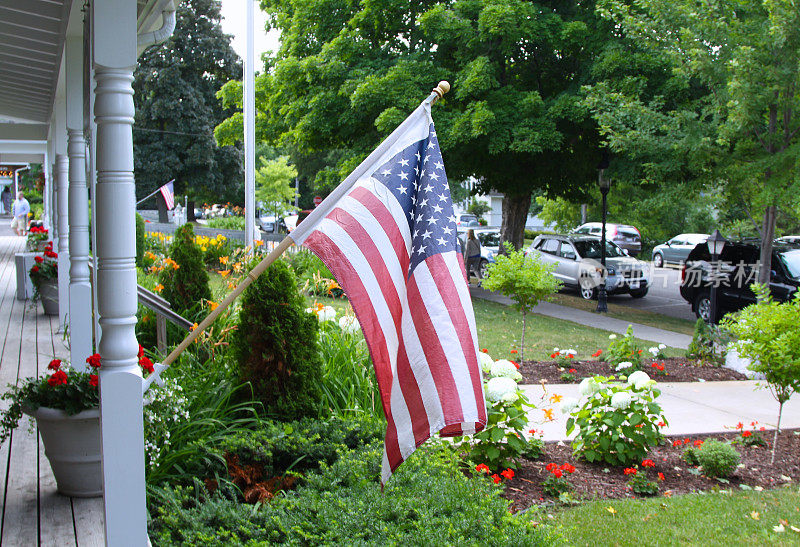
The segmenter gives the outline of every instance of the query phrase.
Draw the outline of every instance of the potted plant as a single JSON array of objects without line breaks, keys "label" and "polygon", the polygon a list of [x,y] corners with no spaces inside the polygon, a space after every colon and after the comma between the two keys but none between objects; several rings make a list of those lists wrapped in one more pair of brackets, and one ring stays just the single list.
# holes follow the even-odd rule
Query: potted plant
[{"label": "potted plant", "polygon": [[30,270],[29,275],[34,288],[33,301],[41,300],[46,315],[58,315],[58,254],[52,251],[52,242],[47,242],[43,255],[34,257],[35,263]]},{"label": "potted plant", "polygon": [[26,242],[26,250],[30,252],[43,252],[48,243],[49,233],[48,235],[48,230],[40,226],[31,226],[29,230]]}]

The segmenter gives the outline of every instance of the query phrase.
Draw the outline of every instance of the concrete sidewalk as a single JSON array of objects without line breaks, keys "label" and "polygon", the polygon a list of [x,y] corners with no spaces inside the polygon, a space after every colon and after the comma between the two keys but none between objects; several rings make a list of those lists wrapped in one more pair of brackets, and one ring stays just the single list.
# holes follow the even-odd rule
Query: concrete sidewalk
[{"label": "concrete sidewalk", "polygon": [[[547,302],[542,302],[535,307],[533,312],[539,314],[621,334],[626,332],[628,325],[632,325],[634,334],[638,338],[680,349],[687,349],[692,340],[691,336],[666,330],[612,318],[599,314]],[[507,305],[515,303],[511,298],[481,288],[470,286],[470,293],[473,298],[479,298]]]},{"label": "concrete sidewalk", "polygon": [[[750,423],[756,421],[769,429],[774,429],[777,422],[778,404],[764,384],[760,388],[757,381],[723,381],[714,382],[658,383],[662,393],[656,401],[661,405],[669,425],[662,430],[665,435],[684,435],[693,437],[704,434],[732,431],[738,422],[745,424],[745,429],[751,429]],[[544,440],[567,440],[566,429],[567,416],[560,411],[560,403],[550,403],[550,397],[555,394],[567,397],[578,398],[578,384],[545,385],[545,389],[540,385],[526,385],[521,387],[537,408],[529,412],[530,427],[544,432]],[[784,405],[781,428],[800,428],[800,395],[795,395]],[[545,422],[543,411],[547,408],[553,408],[553,421]]]}]

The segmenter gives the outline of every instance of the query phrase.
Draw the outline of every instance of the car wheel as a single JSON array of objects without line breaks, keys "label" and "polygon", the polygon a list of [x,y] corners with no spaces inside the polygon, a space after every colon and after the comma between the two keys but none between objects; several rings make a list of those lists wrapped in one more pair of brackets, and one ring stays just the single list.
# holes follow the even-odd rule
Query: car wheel
[{"label": "car wheel", "polygon": [[630,291],[630,296],[634,298],[641,298],[645,296],[648,292],[648,287]]},{"label": "car wheel", "polygon": [[489,263],[487,259],[482,259],[480,262],[479,269],[481,278],[485,278],[487,274],[487,271]]},{"label": "car wheel", "polygon": [[664,261],[663,257],[660,253],[656,253],[653,258],[653,261],[654,267],[658,268],[662,268],[664,265]]},{"label": "car wheel", "polygon": [[579,291],[581,296],[584,300],[594,300],[597,296],[597,289],[588,278],[581,278],[580,283]]},{"label": "car wheel", "polygon": [[707,323],[711,323],[716,322],[714,317],[712,319],[711,302],[710,293],[706,292],[700,292],[695,299],[695,312],[698,318],[702,319]]}]

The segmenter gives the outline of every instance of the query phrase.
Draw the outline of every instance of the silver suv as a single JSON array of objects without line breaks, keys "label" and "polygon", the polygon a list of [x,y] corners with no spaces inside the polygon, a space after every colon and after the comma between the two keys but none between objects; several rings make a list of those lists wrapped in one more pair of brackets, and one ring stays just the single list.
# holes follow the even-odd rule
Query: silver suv
[{"label": "silver suv", "polygon": [[[606,223],[606,236],[607,240],[612,241],[621,248],[627,250],[632,256],[636,256],[641,252],[642,244],[640,232],[634,226],[608,223]],[[581,225],[571,232],[575,234],[600,236],[602,229],[602,223],[598,222],[590,222]]]},{"label": "silver suv", "polygon": [[629,293],[634,299],[646,296],[651,280],[650,268],[648,264],[631,257],[613,242],[606,241],[606,261],[607,273],[604,277],[601,261],[601,242],[599,237],[579,235],[548,235],[537,236],[525,254],[536,253],[544,262],[557,264],[554,274],[565,286],[577,288],[584,299],[590,300],[597,297],[597,289],[605,276],[607,294]]}]

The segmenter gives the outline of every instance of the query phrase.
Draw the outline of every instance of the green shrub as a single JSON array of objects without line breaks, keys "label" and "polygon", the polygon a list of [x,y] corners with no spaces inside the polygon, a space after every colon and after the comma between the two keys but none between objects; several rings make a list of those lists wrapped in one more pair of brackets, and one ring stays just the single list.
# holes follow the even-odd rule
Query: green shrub
[{"label": "green shrub", "polygon": [[609,364],[616,365],[627,362],[632,364],[624,369],[617,369],[624,374],[628,375],[637,370],[641,370],[642,358],[642,349],[638,347],[633,332],[633,327],[629,324],[625,334],[620,337],[614,334],[610,335],[611,341],[605,355],[605,359]]},{"label": "green shrub", "polygon": [[699,449],[693,447],[689,447],[683,452],[681,457],[686,464],[692,466],[696,466],[700,465],[697,454]]},{"label": "green shrub", "polygon": [[216,217],[208,220],[207,225],[210,228],[222,229],[241,230],[245,230],[245,217],[241,216],[229,216],[225,217]]},{"label": "green shrub", "polygon": [[239,325],[233,336],[232,348],[238,362],[242,381],[251,383],[256,398],[263,402],[269,414],[283,420],[317,415],[322,397],[319,385],[323,369],[318,344],[318,322],[315,316],[305,311],[305,299],[298,293],[296,278],[284,261],[278,260],[245,290],[242,300]]},{"label": "green shrub", "polygon": [[654,481],[650,481],[645,472],[640,472],[633,475],[627,483],[634,493],[644,496],[651,496],[656,495],[659,491],[659,485]]},{"label": "green shrub", "polygon": [[145,249],[145,222],[143,217],[137,213],[135,219],[135,231],[136,249],[135,264],[141,267],[143,256]]},{"label": "green shrub", "polygon": [[740,455],[734,447],[727,443],[718,441],[713,440],[706,440],[697,452],[697,459],[703,470],[704,474],[710,477],[727,477],[733,474],[740,461]]},{"label": "green shrub", "polygon": [[194,241],[194,232],[191,224],[184,224],[176,230],[173,241],[169,248],[169,256],[178,268],[168,266],[163,269],[159,279],[164,288],[161,295],[172,304],[172,310],[192,321],[205,315],[205,302],[211,299],[211,291],[209,285],[209,276],[205,269],[203,259],[203,253]]},{"label": "green shrub", "polygon": [[378,444],[345,453],[334,463],[308,475],[303,485],[256,508],[241,504],[220,494],[209,496],[199,487],[163,491],[160,496],[150,496],[152,520],[148,528],[153,545],[232,545],[237,544],[358,545],[518,545],[533,546],[550,544],[554,539],[549,528],[534,523],[534,511],[512,515],[499,487],[484,475],[470,477],[461,472],[459,459],[452,449],[427,445],[420,449],[398,470],[382,492],[378,485],[382,449]]}]

